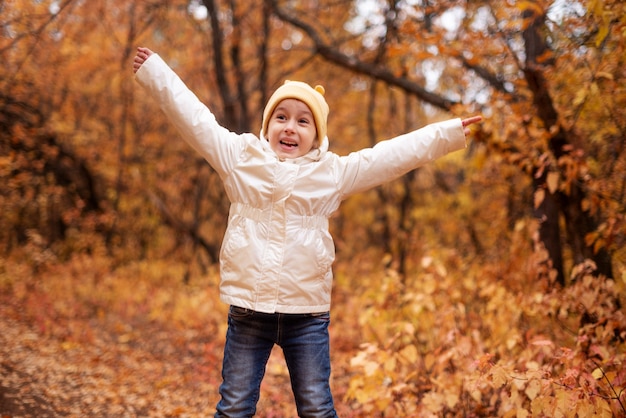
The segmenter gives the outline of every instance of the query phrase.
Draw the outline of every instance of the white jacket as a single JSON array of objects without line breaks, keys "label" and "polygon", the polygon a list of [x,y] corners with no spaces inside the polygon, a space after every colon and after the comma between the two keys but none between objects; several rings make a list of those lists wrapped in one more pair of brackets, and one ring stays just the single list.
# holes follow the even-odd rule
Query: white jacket
[{"label": "white jacket", "polygon": [[345,156],[339,156],[328,150],[328,139],[324,137],[320,147],[299,158],[280,161],[267,142],[252,134],[236,134],[219,125],[211,113],[157,54],[153,54],[137,71],[135,78],[153,97],[187,142],[208,161],[221,177],[231,204],[228,223],[220,254],[221,279],[220,298],[225,303],[266,313],[311,313],[328,311],[330,307],[333,262],[335,255],[334,244],[328,229],[328,219],[346,197],[400,177],[407,172],[450,152],[464,148],[466,143],[461,120],[456,119],[434,124]]}]

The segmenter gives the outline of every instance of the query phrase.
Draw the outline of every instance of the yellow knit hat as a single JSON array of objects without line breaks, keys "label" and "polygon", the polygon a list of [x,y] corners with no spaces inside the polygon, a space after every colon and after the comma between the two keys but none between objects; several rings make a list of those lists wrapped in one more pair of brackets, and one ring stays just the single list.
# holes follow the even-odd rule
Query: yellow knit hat
[{"label": "yellow knit hat", "polygon": [[262,131],[263,135],[267,135],[269,120],[275,108],[282,100],[289,99],[296,99],[303,102],[308,106],[312,113],[314,118],[317,132],[317,138],[320,143],[327,134],[327,120],[329,112],[329,107],[324,97],[325,90],[322,85],[318,85],[313,88],[306,83],[297,81],[286,80],[283,85],[278,88],[269,99],[263,113]]}]

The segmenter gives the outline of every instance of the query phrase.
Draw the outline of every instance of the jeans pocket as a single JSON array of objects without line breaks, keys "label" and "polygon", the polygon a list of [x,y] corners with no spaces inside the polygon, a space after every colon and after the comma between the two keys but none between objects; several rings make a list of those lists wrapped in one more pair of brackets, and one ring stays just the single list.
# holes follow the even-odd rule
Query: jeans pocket
[{"label": "jeans pocket", "polygon": [[317,319],[321,321],[328,322],[330,321],[330,312],[320,312],[316,313],[313,313],[307,314],[308,317],[313,319]]},{"label": "jeans pocket", "polygon": [[244,318],[252,316],[252,315],[254,311],[251,310],[246,308],[242,308],[237,306],[231,305],[230,308],[229,312],[229,316],[236,319],[239,318]]}]

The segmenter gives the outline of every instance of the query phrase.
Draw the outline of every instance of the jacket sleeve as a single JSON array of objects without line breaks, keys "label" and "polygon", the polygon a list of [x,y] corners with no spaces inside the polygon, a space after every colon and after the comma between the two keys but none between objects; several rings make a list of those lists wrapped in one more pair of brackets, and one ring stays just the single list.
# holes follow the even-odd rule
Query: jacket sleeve
[{"label": "jacket sleeve", "polygon": [[340,158],[336,174],[339,187],[344,197],[367,190],[400,177],[408,172],[447,154],[466,147],[466,141],[461,119],[457,118],[442,122],[434,123],[412,132],[378,143],[374,147],[361,150]]},{"label": "jacket sleeve", "polygon": [[242,150],[245,146],[245,141],[241,140],[240,136],[231,132],[219,125],[212,113],[183,82],[158,54],[152,54],[143,64],[135,74],[135,79],[157,102],[168,118],[175,126],[183,138],[199,153],[203,156],[222,178],[226,177],[236,163]]}]

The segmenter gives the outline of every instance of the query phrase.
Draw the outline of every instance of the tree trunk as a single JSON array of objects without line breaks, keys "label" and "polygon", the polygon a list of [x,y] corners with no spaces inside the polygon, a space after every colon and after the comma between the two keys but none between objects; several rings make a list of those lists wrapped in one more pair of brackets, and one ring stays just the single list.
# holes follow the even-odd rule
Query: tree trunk
[{"label": "tree trunk", "polygon": [[[565,278],[562,254],[561,235],[559,220],[560,213],[564,215],[567,241],[572,250],[574,263],[578,264],[587,259],[593,260],[597,268],[596,273],[611,278],[613,277],[610,256],[606,248],[595,253],[585,242],[585,236],[597,229],[597,222],[581,207],[586,194],[581,185],[585,180],[571,182],[568,193],[561,191],[550,193],[545,181],[546,177],[544,167],[536,167],[533,176],[534,191],[545,190],[545,198],[535,210],[534,214],[540,222],[540,238],[548,251],[554,267],[557,271],[557,281],[565,285]],[[550,60],[540,59],[548,49],[545,37],[541,34],[546,16],[524,16],[535,20],[524,30],[523,36],[525,44],[526,58],[525,78],[533,96],[533,101],[537,114],[542,121],[546,131],[553,132],[549,142],[549,148],[554,158],[554,165],[572,149],[570,138],[571,134],[559,125],[559,117],[548,88],[548,84],[543,74],[543,67],[551,64]],[[541,169],[545,174],[536,175]]]}]

